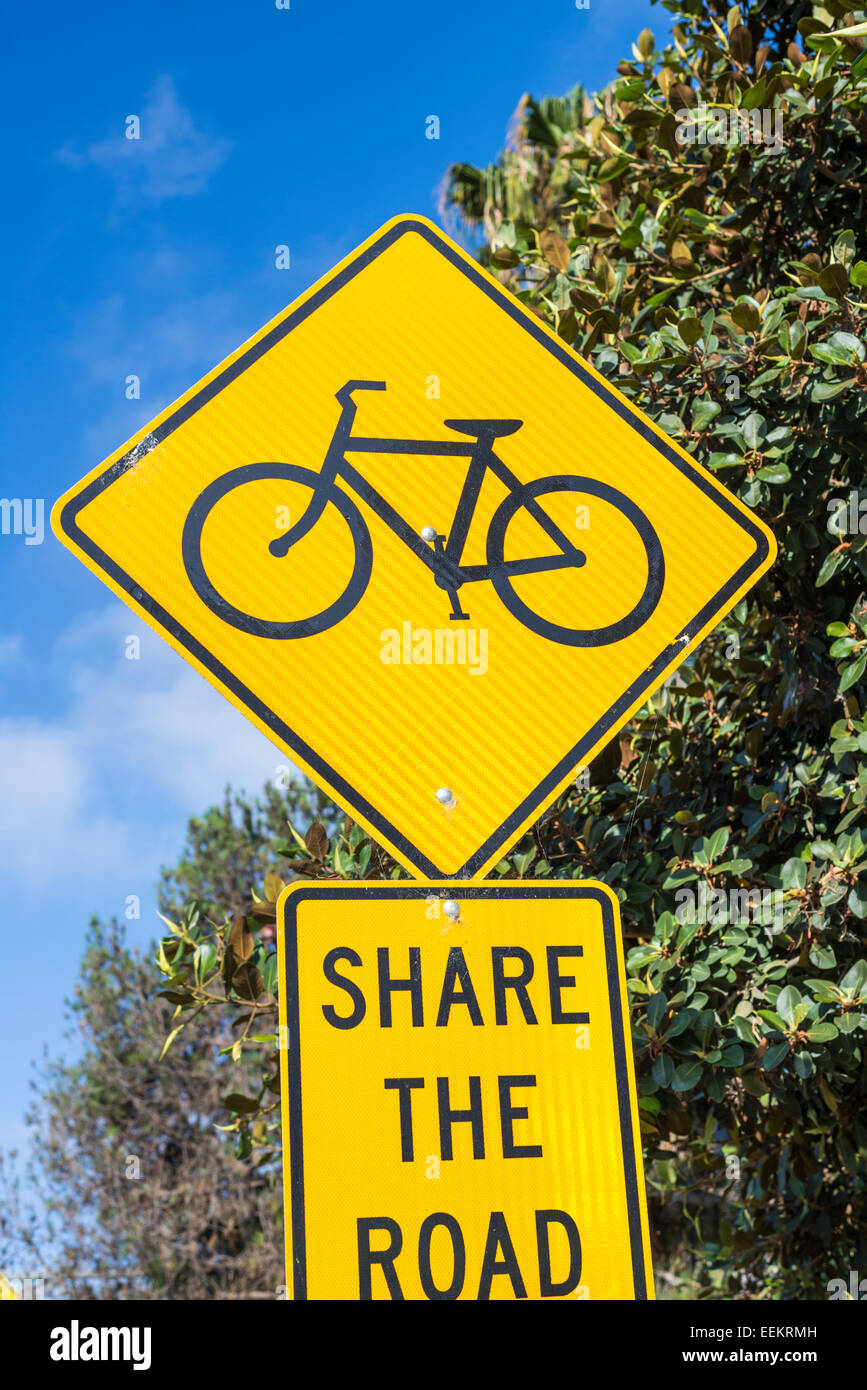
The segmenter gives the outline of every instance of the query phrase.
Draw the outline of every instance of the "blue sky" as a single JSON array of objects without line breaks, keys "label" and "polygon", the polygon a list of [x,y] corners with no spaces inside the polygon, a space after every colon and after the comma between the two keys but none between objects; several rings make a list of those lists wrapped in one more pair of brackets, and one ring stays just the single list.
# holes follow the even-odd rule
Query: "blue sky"
[{"label": "blue sky", "polygon": [[[47,517],[55,497],[181,393],[384,221],[401,211],[437,217],[438,189],[451,161],[485,163],[497,156],[519,98],[605,84],[643,26],[665,34],[668,15],[645,0],[594,0],[582,11],[570,0],[500,0],[496,7],[382,0],[292,0],[288,11],[267,0],[65,5],[56,2],[11,10],[4,29],[11,62],[1,91],[6,216],[0,221],[3,415],[0,497],[45,499],[44,543],[27,545],[23,535],[0,535],[0,877],[4,962],[0,985],[0,1147],[22,1139],[30,1059],[60,1044],[64,998],[72,989],[89,914],[122,915],[128,894],[141,897],[141,918],[130,923],[132,939],[144,942],[156,933],[154,885],[160,866],[178,857],[187,818],[219,798],[226,781],[255,793],[281,763],[281,755],[49,535]],[[141,400],[126,400],[123,383],[132,372],[141,378]],[[275,246],[291,247],[291,270],[275,269]],[[141,118],[142,140],[122,138],[130,114]],[[125,639],[140,635],[141,659],[125,659]],[[440,117],[440,140],[425,139],[425,120]]]}]

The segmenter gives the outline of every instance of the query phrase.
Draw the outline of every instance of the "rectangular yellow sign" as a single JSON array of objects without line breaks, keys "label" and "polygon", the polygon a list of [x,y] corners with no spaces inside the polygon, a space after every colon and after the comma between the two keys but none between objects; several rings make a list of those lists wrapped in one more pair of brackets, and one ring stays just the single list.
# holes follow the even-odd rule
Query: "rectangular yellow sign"
[{"label": "rectangular yellow sign", "polygon": [[455,899],[441,882],[388,882],[294,884],[281,896],[278,912],[288,1293],[296,1299],[382,1300],[647,1299],[653,1289],[618,903],[608,886],[593,882],[462,884]]}]

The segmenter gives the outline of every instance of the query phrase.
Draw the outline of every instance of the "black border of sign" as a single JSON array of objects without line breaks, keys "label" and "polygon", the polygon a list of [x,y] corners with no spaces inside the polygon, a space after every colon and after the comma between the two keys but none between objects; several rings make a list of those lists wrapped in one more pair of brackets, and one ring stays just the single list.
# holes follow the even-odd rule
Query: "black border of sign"
[{"label": "black border of sign", "polygon": [[[425,224],[408,217],[397,222],[307,300],[152,431],[149,435],[64,505],[59,522],[65,534],[227,688],[289,748],[298,753],[353,809],[358,811],[427,878],[471,879],[530,813],[541,810],[558,782],[578,765],[635,699],[651,687],[659,674],[763,563],[769,552],[768,539],[758,527],[584,367],[528,318],[519,303],[455,252],[451,245]],[[439,869],[312,748],[270,709],[79,528],[77,516],[89,503],[154,448],[403,235],[412,232],[423,237],[631,427],[749,534],[757,549],[679,635],[568,752],[477,851],[453,874]]]},{"label": "black border of sign", "polygon": [[[290,1183],[293,1266],[293,1296],[296,1301],[307,1301],[306,1221],[304,1175],[303,1126],[297,906],[307,901],[411,899],[426,900],[431,887],[400,880],[392,885],[363,886],[350,884],[295,888],[283,900],[283,939],[285,958],[285,1014],[287,1030],[287,1049]],[[518,891],[506,885],[468,884],[460,889],[461,899],[593,899],[601,904],[620,1125],[635,1300],[647,1300],[647,1278],[642,1237],[641,1212],[636,1161],[637,1139],[633,1131],[629,1092],[629,1057],[623,1027],[623,1002],[620,989],[614,914],[611,899],[599,889],[586,884],[557,881],[556,885],[532,887]]]}]

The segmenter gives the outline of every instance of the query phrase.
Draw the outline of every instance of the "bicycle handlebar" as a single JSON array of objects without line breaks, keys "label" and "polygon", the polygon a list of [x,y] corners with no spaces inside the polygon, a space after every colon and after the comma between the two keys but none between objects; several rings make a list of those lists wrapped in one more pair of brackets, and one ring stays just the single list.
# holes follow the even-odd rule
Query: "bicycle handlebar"
[{"label": "bicycle handlebar", "polygon": [[355,390],[370,390],[383,391],[387,389],[385,382],[350,379],[335,394],[336,398],[340,404],[344,406],[348,404]]}]

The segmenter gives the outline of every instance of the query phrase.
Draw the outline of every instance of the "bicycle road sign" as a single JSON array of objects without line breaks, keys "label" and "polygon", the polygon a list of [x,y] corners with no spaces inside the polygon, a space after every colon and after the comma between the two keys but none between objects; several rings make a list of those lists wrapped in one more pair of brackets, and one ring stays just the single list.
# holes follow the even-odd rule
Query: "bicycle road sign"
[{"label": "bicycle road sign", "polygon": [[307,883],[286,888],[278,905],[280,1041],[288,1296],[300,1300],[648,1299],[654,1297],[618,903],[610,887],[592,882],[463,884],[458,889],[460,920],[445,917],[443,881]]},{"label": "bicycle road sign", "polygon": [[400,216],[386,225],[58,501],[51,520],[59,538],[412,872],[430,878],[482,876],[773,562],[776,545],[767,527],[435,226],[422,217]]}]

